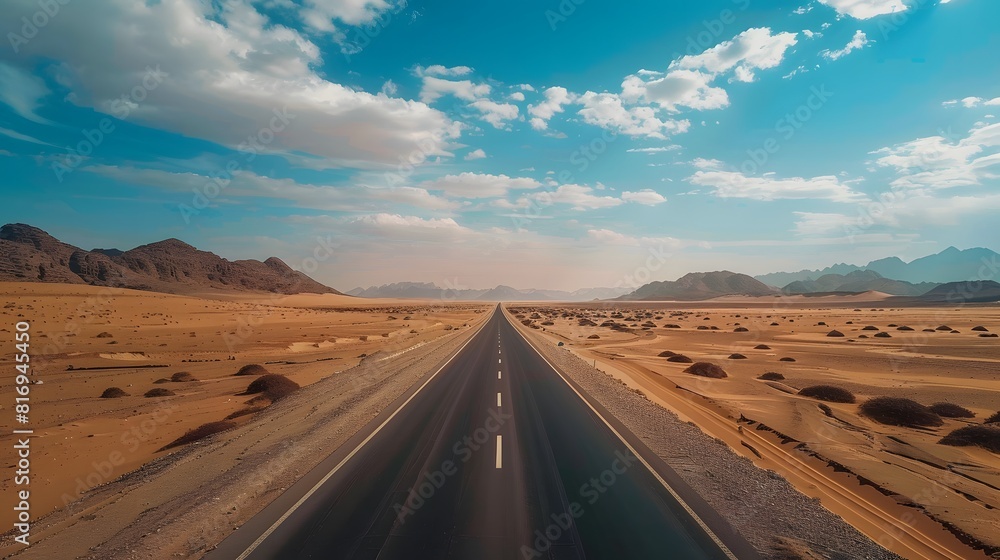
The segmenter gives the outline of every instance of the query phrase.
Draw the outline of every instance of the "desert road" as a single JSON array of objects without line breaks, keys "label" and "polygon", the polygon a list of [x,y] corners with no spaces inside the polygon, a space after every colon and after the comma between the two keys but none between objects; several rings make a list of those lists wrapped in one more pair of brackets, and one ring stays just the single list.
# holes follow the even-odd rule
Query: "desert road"
[{"label": "desert road", "polygon": [[662,558],[693,559],[757,558],[752,548],[677,479],[677,475],[596,404],[591,404],[522,337],[499,308],[444,366],[424,379],[350,440],[207,555],[208,560],[321,558],[382,559],[505,559]]}]

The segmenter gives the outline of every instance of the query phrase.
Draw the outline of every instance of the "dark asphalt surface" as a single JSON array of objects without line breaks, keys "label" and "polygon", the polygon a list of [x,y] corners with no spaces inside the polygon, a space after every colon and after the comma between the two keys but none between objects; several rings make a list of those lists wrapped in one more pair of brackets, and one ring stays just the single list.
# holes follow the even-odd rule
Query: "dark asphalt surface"
[{"label": "dark asphalt surface", "polygon": [[[234,559],[515,559],[652,558],[712,559],[729,557],[618,436],[535,351],[498,309],[466,346],[382,426],[407,395],[206,556],[209,560]],[[752,556],[749,546],[696,497],[670,484],[740,558]],[[643,457],[650,457],[647,449],[619,425],[617,429]],[[668,481],[677,476],[656,458],[649,462]],[[380,424],[382,428],[357,449]]]}]

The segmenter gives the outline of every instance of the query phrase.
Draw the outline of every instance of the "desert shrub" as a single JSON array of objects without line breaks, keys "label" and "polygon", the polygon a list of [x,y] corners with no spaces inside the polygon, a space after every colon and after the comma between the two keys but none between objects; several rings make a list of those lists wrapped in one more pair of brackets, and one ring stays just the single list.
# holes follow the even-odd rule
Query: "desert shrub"
[{"label": "desert shrub", "polygon": [[856,400],[854,395],[849,391],[839,387],[828,385],[816,385],[804,388],[799,391],[799,395],[829,402],[853,404]]},{"label": "desert shrub", "polygon": [[860,330],[867,331],[878,331],[879,329],[878,327],[869,325],[870,326],[866,326]]},{"label": "desert shrub", "polygon": [[174,392],[168,389],[162,388],[155,388],[148,391],[143,396],[147,398],[164,397],[169,396],[173,396],[176,394]]},{"label": "desert shrub", "polygon": [[780,360],[778,361],[787,362],[793,362],[797,361],[793,358],[789,357],[783,357],[778,359]]},{"label": "desert shrub", "polygon": [[211,435],[229,430],[237,426],[235,422],[224,420],[209,423],[202,425],[187,432],[159,450],[162,451],[197,441],[205,438]]},{"label": "desert shrub", "polygon": [[685,369],[684,372],[694,375],[717,379],[727,378],[728,376],[724,369],[719,366],[718,365],[706,362],[697,362]]},{"label": "desert shrub", "polygon": [[767,350],[771,349],[768,345],[764,344],[760,344],[756,346],[755,345],[754,349],[763,350]]},{"label": "desert shrub", "polygon": [[744,355],[739,353],[732,353],[728,358],[728,359],[739,360],[743,359],[747,359],[748,358]]},{"label": "desert shrub", "polygon": [[940,417],[929,408],[911,399],[892,397],[875,397],[861,404],[860,411],[863,415],[883,424],[908,427],[930,427],[941,426],[943,422]]},{"label": "desert shrub", "polygon": [[897,328],[897,331],[913,331],[915,330],[911,327],[907,326],[904,325]]},{"label": "desert shrub", "polygon": [[986,420],[983,422],[988,424],[995,423],[1000,423],[1000,412],[997,412],[986,419]]},{"label": "desert shrub", "polygon": [[666,350],[661,352],[657,355],[660,357],[668,357],[678,355],[674,352],[669,350]]},{"label": "desert shrub", "polygon": [[987,338],[996,338],[999,336],[995,333],[981,333],[977,336]]},{"label": "desert shrub", "polygon": [[168,378],[161,378],[156,380],[152,383],[157,384],[162,384],[169,383],[172,381]]},{"label": "desert shrub", "polygon": [[600,339],[600,336],[596,334],[592,334],[587,337],[589,339]]},{"label": "desert shrub", "polygon": [[945,325],[942,325],[938,327],[937,326],[936,330],[941,331],[950,331],[955,330],[950,327]]},{"label": "desert shrub", "polygon": [[240,376],[255,376],[266,375],[270,373],[267,369],[262,366],[258,364],[249,364],[240,368],[235,375]]},{"label": "desert shrub", "polygon": [[122,389],[117,387],[110,387],[101,394],[100,398],[120,398],[125,397],[130,395]]},{"label": "desert shrub", "polygon": [[940,444],[955,446],[977,446],[988,450],[995,453],[1000,453],[1000,427],[979,425],[972,425],[959,428],[951,432],[939,441]]},{"label": "desert shrub", "polygon": [[184,371],[175,373],[171,377],[171,382],[193,382],[198,381],[191,373]]},{"label": "desert shrub", "polygon": [[252,382],[246,390],[246,394],[262,394],[273,402],[278,400],[297,390],[300,386],[295,382],[282,375],[276,374],[269,374],[260,377]]},{"label": "desert shrub", "polygon": [[772,381],[781,381],[785,379],[785,377],[783,374],[776,372],[766,372],[757,378],[761,380]]},{"label": "desert shrub", "polygon": [[975,413],[968,409],[956,404],[944,402],[933,403],[929,408],[934,413],[946,418],[975,418]]},{"label": "desert shrub", "polygon": [[663,328],[674,329],[678,329],[682,328],[681,325],[675,324],[668,324],[663,326],[665,327]]},{"label": "desert shrub", "polygon": [[733,331],[736,332],[740,333],[743,332],[749,332],[749,329],[745,327],[738,327]]},{"label": "desert shrub", "polygon": [[983,326],[976,326],[971,329],[972,331],[981,332],[988,332],[987,328]]},{"label": "desert shrub", "polygon": [[692,359],[686,356],[680,354],[676,354],[667,358],[667,362],[680,363],[693,363]]},{"label": "desert shrub", "polygon": [[874,335],[875,338],[891,338],[890,334],[886,332],[879,332]]},{"label": "desert shrub", "polygon": [[835,330],[833,330],[826,334],[827,337],[843,337],[845,336],[842,332]]}]

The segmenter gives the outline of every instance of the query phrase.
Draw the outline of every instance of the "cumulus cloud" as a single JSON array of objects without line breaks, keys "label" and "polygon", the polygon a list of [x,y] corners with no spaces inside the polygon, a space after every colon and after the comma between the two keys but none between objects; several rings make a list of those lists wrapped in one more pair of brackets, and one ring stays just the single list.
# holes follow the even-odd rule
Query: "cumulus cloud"
[{"label": "cumulus cloud", "polygon": [[533,117],[530,122],[532,128],[539,130],[543,130],[547,129],[549,120],[557,113],[563,112],[563,106],[573,101],[577,97],[565,88],[556,86],[548,88],[544,92],[544,100],[540,103],[528,106],[528,113]]},{"label": "cumulus cloud", "polygon": [[[269,20],[250,4],[236,0],[221,4],[189,0],[150,3],[121,0],[106,0],[75,12],[72,17],[52,18],[45,31],[20,47],[20,55],[12,64],[30,68],[53,61],[59,83],[70,90],[68,101],[110,114],[126,97],[129,121],[236,148],[268,129],[277,110],[289,121],[259,150],[282,154],[307,154],[333,165],[361,167],[398,164],[399,158],[416,151],[430,155],[448,155],[447,144],[459,134],[460,127],[440,112],[418,102],[362,92],[325,79],[312,69],[321,63],[319,48],[299,32]],[[38,9],[34,0],[12,0],[0,3],[0,16],[11,22]],[[144,90],[141,100],[130,98],[150,75],[150,65],[159,67],[160,84]],[[361,21],[363,11],[377,3],[363,3],[361,8],[339,12],[346,20]],[[102,40],[79,41],[76,37],[98,37]]]},{"label": "cumulus cloud", "polygon": [[424,76],[420,96],[421,101],[428,104],[436,101],[444,95],[450,95],[465,101],[472,101],[490,94],[492,89],[488,84],[475,83],[469,80],[447,80],[431,76]]},{"label": "cumulus cloud", "polygon": [[974,127],[966,137],[956,140],[946,138],[942,136],[934,136],[917,139],[897,145],[876,150],[872,154],[878,156],[875,162],[878,166],[894,168],[899,176],[890,184],[895,188],[945,188],[979,185],[985,180],[1000,178],[1000,123]]},{"label": "cumulus cloud", "polygon": [[483,149],[475,149],[467,154],[464,158],[466,161],[470,161],[487,158],[487,155]]},{"label": "cumulus cloud", "polygon": [[482,119],[499,129],[505,127],[507,122],[518,118],[519,112],[519,108],[515,105],[507,103],[500,103],[485,99],[478,99],[469,104],[470,106],[480,112]]},{"label": "cumulus cloud", "polygon": [[847,15],[857,19],[868,19],[887,14],[906,11],[908,6],[901,0],[818,0],[823,4],[831,7],[836,10],[839,14]]},{"label": "cumulus cloud", "polygon": [[626,191],[621,194],[621,199],[625,202],[631,202],[649,206],[653,206],[664,203],[667,199],[657,192],[650,189],[644,189],[634,192]]},{"label": "cumulus cloud", "polygon": [[748,29],[732,39],[718,44],[697,55],[686,55],[672,62],[666,72],[642,71],[626,77],[622,84],[622,96],[628,101],[654,103],[670,111],[677,111],[684,107],[697,110],[719,109],[730,105],[726,90],[712,84],[720,76],[732,71],[732,81],[751,82],[755,80],[755,71],[777,67],[781,63],[787,50],[797,43],[796,34],[787,32],[773,33],[769,27]]},{"label": "cumulus cloud", "polygon": [[689,120],[662,120],[656,116],[656,111],[652,107],[644,106],[625,107],[621,96],[609,93],[588,92],[578,98],[583,107],[578,113],[586,123],[619,132],[629,136],[643,136],[660,139],[666,139],[668,135],[685,132],[690,128]]}]

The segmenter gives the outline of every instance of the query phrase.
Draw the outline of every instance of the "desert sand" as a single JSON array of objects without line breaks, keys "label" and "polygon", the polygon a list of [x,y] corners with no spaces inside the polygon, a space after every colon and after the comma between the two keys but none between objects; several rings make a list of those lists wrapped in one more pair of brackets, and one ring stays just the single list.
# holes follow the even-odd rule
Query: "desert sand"
[{"label": "desert sand", "polygon": [[[364,300],[338,295],[203,294],[199,297],[75,285],[0,283],[1,331],[11,339],[16,321],[30,321],[32,366],[38,384],[32,388],[31,428],[35,430],[32,446],[32,515],[35,520],[76,500],[87,492],[170,452],[161,449],[192,428],[270,404],[260,400],[251,408],[245,404],[251,397],[242,394],[255,377],[233,375],[243,366],[256,363],[305,387],[358,364],[364,356],[377,354],[381,360],[414,351],[452,332],[463,329],[489,309],[489,305],[415,301]],[[4,478],[1,522],[8,528],[13,521],[11,477]],[[114,386],[129,394],[120,398],[100,398],[103,392]],[[13,374],[0,380],[0,393],[12,394]],[[3,358],[4,366],[13,372],[13,342]],[[12,402],[0,404],[7,425],[13,415]],[[14,439],[7,430],[0,437],[0,445],[9,450]],[[167,389],[173,396],[143,397],[151,389]],[[253,414],[240,414],[231,420],[238,426],[253,420]],[[195,381],[170,381],[175,375]]]},{"label": "desert sand", "polygon": [[[935,557],[935,544],[948,543],[953,547],[966,543],[992,554],[1000,545],[1000,456],[981,448],[941,445],[938,440],[959,427],[979,424],[1000,409],[1000,338],[980,336],[1000,332],[1000,309],[996,306],[967,306],[960,308],[882,308],[868,296],[865,304],[844,298],[782,298],[780,306],[763,302],[765,298],[691,304],[647,302],[551,306],[524,304],[509,307],[520,320],[553,343],[560,342],[575,354],[687,420],[761,467],[781,474],[806,495],[815,498],[877,542],[906,557]],[[916,428],[885,425],[860,413],[859,404],[878,396],[905,397],[926,405],[947,401],[972,410],[975,418],[943,418],[942,426]],[[853,393],[856,403],[826,402],[796,394],[802,388],[821,384],[838,386]],[[663,351],[680,353],[694,361],[720,365],[729,376],[718,380],[683,372],[692,364],[669,362]],[[771,382],[757,378],[767,372],[781,373],[785,379]],[[969,547],[969,557],[984,557]],[[845,336],[827,336],[835,329]]]}]

